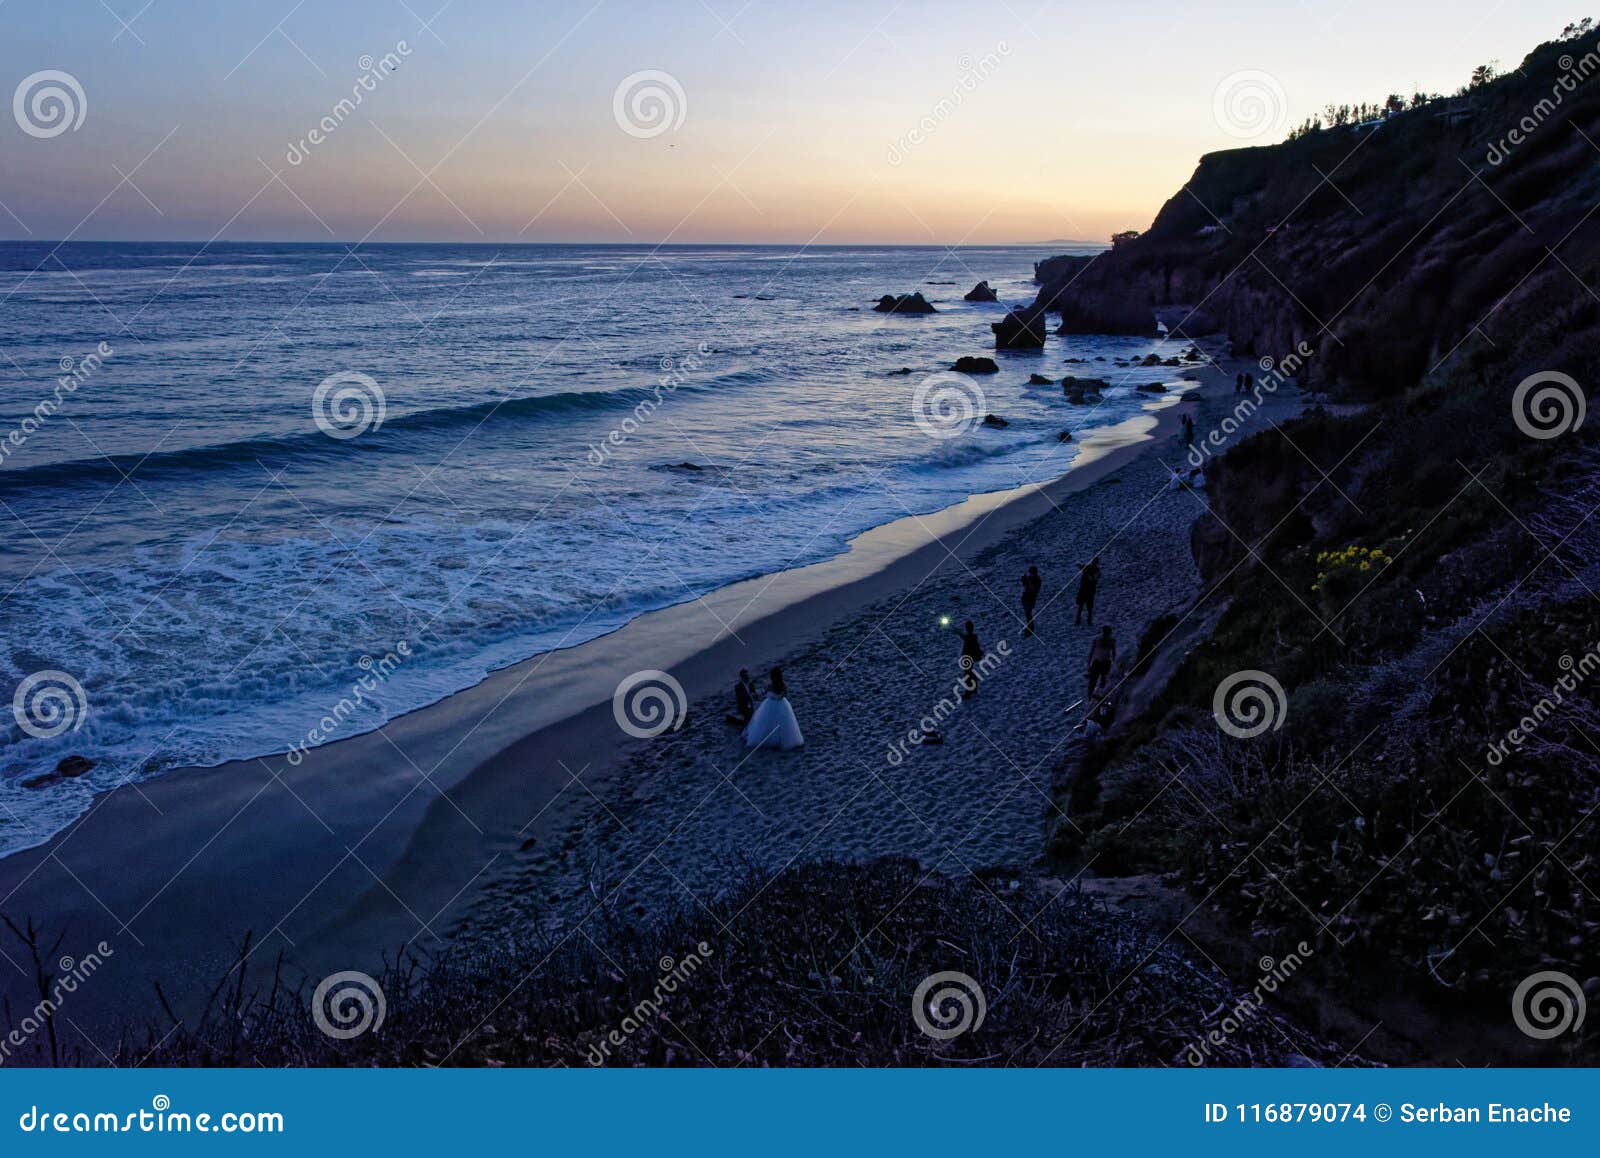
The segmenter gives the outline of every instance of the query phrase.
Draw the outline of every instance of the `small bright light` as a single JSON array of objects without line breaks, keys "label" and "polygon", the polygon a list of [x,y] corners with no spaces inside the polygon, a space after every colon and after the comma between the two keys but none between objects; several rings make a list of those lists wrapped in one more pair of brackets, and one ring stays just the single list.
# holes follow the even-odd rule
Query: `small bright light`
[{"label": "small bright light", "polygon": [[940,616],[939,621],[939,625],[946,628],[949,627],[951,622],[950,617],[946,616]]}]

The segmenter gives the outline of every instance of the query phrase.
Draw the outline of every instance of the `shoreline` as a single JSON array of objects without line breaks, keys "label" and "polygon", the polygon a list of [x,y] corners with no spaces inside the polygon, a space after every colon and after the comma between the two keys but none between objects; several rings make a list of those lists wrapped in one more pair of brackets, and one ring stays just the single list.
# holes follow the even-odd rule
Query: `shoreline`
[{"label": "shoreline", "polygon": [[317,970],[368,966],[403,943],[437,945],[486,882],[542,834],[556,831],[580,791],[566,791],[622,757],[627,741],[612,719],[609,702],[617,678],[645,666],[670,670],[683,685],[694,712],[720,714],[732,671],[786,655],[852,612],[996,544],[1023,525],[1155,450],[1177,427],[1177,392],[1152,399],[1144,415],[1086,436],[1077,460],[1056,480],[972,497],[932,515],[910,516],[865,532],[833,559],[730,585],[701,598],[643,615],[607,635],[504,668],[470,689],[391,721],[381,729],[311,750],[297,767],[280,756],[175,772],[101,793],[88,813],[44,844],[0,860],[0,910],[68,933],[63,949],[104,939],[121,950],[91,994],[79,1000],[82,1024],[108,1023],[145,1006],[153,978],[177,1001],[208,988],[229,969],[245,931],[253,933],[253,962],[285,955],[313,981]]}]

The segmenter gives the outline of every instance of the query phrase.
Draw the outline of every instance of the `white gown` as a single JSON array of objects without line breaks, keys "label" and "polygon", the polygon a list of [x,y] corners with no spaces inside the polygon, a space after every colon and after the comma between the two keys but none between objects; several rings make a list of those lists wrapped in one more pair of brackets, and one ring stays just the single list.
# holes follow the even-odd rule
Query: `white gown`
[{"label": "white gown", "polygon": [[803,745],[804,739],[795,714],[786,697],[776,696],[768,692],[743,732],[744,740],[749,748],[763,748],[792,749]]}]

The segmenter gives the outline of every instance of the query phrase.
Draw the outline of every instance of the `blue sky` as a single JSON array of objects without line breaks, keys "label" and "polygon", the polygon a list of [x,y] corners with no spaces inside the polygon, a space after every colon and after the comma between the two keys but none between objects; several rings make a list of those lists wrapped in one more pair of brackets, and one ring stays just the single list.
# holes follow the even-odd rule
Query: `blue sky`
[{"label": "blue sky", "polygon": [[[1004,242],[1090,236],[1144,225],[1208,150],[1272,142],[1328,101],[1380,99],[1387,91],[1454,90],[1475,65],[1496,57],[1508,68],[1575,16],[1570,4],[1466,0],[1450,5],[1352,2],[1214,4],[941,0],[781,3],[764,0],[650,0],[516,4],[501,0],[232,0],[0,0],[0,97],[47,69],[68,73],[83,92],[83,124],[53,136],[29,135],[17,118],[0,113],[0,238],[564,241]],[[625,77],[665,73],[666,126],[623,125],[615,101]],[[1217,99],[1231,84],[1254,121],[1233,124]],[[373,83],[365,64],[392,53],[401,66]],[[292,163],[293,148],[328,118],[335,126]],[[337,111],[368,75],[358,108]]]}]

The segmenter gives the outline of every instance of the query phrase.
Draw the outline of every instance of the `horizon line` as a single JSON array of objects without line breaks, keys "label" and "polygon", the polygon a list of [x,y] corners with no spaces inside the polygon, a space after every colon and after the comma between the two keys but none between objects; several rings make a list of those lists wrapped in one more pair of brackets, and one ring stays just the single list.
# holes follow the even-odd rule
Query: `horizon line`
[{"label": "horizon line", "polygon": [[90,238],[20,238],[0,237],[0,245],[36,245],[60,247],[72,244],[95,245],[198,245],[202,248],[217,245],[340,246],[347,248],[389,246],[523,247],[564,245],[569,246],[667,249],[672,248],[781,248],[804,249],[852,248],[963,249],[1034,248],[1048,246],[1093,246],[1110,249],[1109,242],[1083,239],[1053,239],[980,243],[909,242],[895,241],[829,242],[745,241],[603,241],[571,240],[567,241],[417,240],[404,241],[344,240],[297,240],[262,238],[219,239],[177,238],[152,239]]}]

